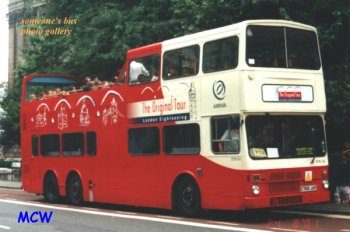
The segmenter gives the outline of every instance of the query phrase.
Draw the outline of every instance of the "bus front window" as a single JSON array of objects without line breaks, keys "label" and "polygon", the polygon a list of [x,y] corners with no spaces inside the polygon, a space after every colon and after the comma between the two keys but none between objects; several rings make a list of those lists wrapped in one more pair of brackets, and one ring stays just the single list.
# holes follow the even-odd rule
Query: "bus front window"
[{"label": "bus front window", "polygon": [[318,70],[320,67],[320,61],[316,33],[312,31],[284,27],[272,26],[255,26],[252,25],[247,27],[246,38],[246,61],[249,66],[254,67],[290,68]]},{"label": "bus front window", "polygon": [[280,158],[292,158],[307,157],[324,156],[326,152],[325,138],[322,118],[318,116],[248,116],[246,120],[246,125],[248,141],[249,153],[253,159]]}]

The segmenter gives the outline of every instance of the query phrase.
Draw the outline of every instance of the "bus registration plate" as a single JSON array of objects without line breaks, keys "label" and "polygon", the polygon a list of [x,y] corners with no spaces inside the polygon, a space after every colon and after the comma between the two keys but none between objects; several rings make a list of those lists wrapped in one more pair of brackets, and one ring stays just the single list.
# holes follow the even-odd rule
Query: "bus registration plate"
[{"label": "bus registration plate", "polygon": [[307,186],[300,186],[300,191],[303,192],[316,191],[317,190],[317,186],[315,185],[311,185]]}]

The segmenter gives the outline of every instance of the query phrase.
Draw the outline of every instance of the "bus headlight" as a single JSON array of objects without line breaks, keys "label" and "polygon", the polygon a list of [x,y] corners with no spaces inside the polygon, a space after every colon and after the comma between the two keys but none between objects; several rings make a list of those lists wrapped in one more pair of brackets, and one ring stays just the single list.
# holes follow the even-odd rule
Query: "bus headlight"
[{"label": "bus headlight", "polygon": [[253,185],[252,188],[252,192],[254,195],[258,195],[260,192],[260,187],[256,185]]},{"label": "bus headlight", "polygon": [[329,188],[329,184],[328,180],[323,180],[322,183],[323,183],[323,187],[326,189],[327,189]]}]

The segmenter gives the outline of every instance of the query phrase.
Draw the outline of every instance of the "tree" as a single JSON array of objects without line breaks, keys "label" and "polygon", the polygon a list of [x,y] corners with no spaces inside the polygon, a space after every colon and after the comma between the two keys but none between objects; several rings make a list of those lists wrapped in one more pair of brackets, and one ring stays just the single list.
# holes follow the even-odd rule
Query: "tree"
[{"label": "tree", "polygon": [[[19,134],[20,126],[20,120],[19,116],[20,104],[20,100],[21,92],[19,91],[21,88],[22,78],[15,78],[15,91],[11,94],[4,98],[5,99],[1,102],[1,106],[5,113],[4,117],[0,118],[0,127],[4,132],[0,134],[0,143],[6,148],[12,147],[14,145],[20,144],[20,132]],[[22,76],[24,72],[24,69],[18,69],[16,72],[16,76]]]},{"label": "tree", "polygon": [[[170,33],[173,29],[171,15],[169,11],[170,3],[166,1],[157,0],[151,1],[136,1],[120,2],[111,0],[101,1],[89,1],[85,0],[75,1],[59,1],[49,0],[43,10],[43,18],[57,18],[62,19],[61,25],[42,25],[42,30],[49,30],[57,27],[61,27],[72,31],[71,36],[34,36],[29,39],[35,49],[26,50],[27,59],[35,66],[37,70],[43,70],[47,72],[60,72],[74,74],[80,76],[97,75],[104,79],[108,80],[115,75],[117,71],[117,67],[121,67],[124,61],[126,51],[131,48],[171,38]],[[76,24],[64,24],[64,19],[71,20],[75,20]]]}]

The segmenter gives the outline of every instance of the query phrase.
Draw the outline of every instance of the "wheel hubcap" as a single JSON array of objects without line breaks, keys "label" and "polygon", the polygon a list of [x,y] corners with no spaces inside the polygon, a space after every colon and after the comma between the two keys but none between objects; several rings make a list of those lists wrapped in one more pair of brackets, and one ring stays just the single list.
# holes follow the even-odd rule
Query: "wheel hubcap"
[{"label": "wheel hubcap", "polygon": [[80,186],[77,180],[73,181],[73,182],[71,186],[71,192],[73,197],[75,198],[79,196],[80,192]]},{"label": "wheel hubcap", "polygon": [[186,207],[191,207],[193,205],[194,197],[193,188],[191,186],[187,186],[187,187],[183,189],[182,194],[182,201]]},{"label": "wheel hubcap", "polygon": [[52,180],[48,182],[47,190],[49,194],[53,196],[55,193],[55,184]]}]

